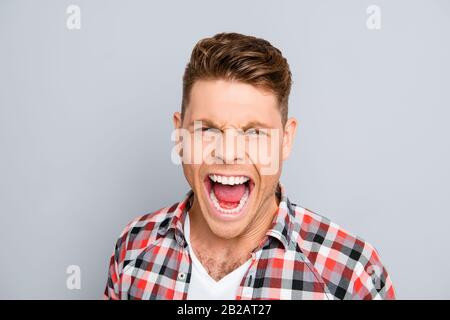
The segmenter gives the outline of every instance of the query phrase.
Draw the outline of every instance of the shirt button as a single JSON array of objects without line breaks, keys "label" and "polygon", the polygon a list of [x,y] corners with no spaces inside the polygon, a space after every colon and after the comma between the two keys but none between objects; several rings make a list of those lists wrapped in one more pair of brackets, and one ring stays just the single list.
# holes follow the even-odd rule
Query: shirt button
[{"label": "shirt button", "polygon": [[178,273],[178,279],[181,280],[185,280],[186,276],[186,273],[182,272]]}]

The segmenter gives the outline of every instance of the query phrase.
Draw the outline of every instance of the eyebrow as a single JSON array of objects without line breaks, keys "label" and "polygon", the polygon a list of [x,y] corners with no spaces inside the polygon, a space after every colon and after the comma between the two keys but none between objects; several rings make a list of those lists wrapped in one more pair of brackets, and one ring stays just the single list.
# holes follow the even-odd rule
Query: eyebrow
[{"label": "eyebrow", "polygon": [[270,128],[270,126],[261,122],[257,121],[251,121],[245,125],[242,129],[245,131],[251,128],[255,128],[268,129]]},{"label": "eyebrow", "polygon": [[[251,128],[258,128],[269,129],[270,127],[268,125],[258,121],[251,121],[242,127],[243,132]],[[195,121],[201,121],[203,125],[214,128],[218,128],[221,126],[215,123],[215,122],[208,119],[195,119],[197,120],[193,120],[189,125],[189,127],[193,127]]]},{"label": "eyebrow", "polygon": [[190,123],[188,127],[193,127],[195,122],[202,122],[202,125],[205,125],[211,127],[218,128],[219,126],[215,123],[212,121],[208,119],[195,119]]}]

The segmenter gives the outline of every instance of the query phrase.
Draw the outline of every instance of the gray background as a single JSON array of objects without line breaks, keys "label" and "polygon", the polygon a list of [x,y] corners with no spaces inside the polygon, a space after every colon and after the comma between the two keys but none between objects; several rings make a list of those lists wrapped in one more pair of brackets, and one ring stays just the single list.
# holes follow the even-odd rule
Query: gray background
[{"label": "gray background", "polygon": [[[393,280],[399,298],[450,298],[450,259],[448,254],[450,153],[449,143],[450,89],[450,1],[363,1],[123,1],[0,1],[0,298],[101,299],[107,273],[108,260],[117,237],[126,223],[135,217],[180,200],[188,190],[181,169],[170,162],[172,115],[180,106],[182,73],[193,46],[199,39],[224,31],[234,31],[266,38],[282,50],[290,63],[294,79],[289,111],[301,121],[294,152],[285,165],[283,181],[293,201],[333,220],[372,243],[377,249]],[[81,30],[69,31],[66,27],[66,8],[70,3],[81,6]],[[82,290],[67,290],[66,285],[66,267],[79,264],[82,274]],[[382,11],[382,30],[368,31],[366,8],[371,4],[379,5]]]}]

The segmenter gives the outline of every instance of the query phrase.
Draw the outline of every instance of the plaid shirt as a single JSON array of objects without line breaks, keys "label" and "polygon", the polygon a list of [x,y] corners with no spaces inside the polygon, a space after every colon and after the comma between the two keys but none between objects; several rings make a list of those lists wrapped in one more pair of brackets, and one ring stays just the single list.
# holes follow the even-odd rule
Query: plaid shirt
[{"label": "plaid shirt", "polygon": [[[360,238],[352,235],[328,219],[290,202],[286,196],[282,185],[280,184],[280,204],[272,225],[258,247],[253,251],[251,264],[240,284],[236,299],[394,299],[395,295],[391,280],[382,264],[376,251],[372,246]],[[104,299],[187,299],[192,266],[188,248],[183,233],[183,225],[193,194],[190,190],[185,200],[174,205],[137,218],[128,224],[120,236],[110,260],[108,279],[104,294]]]}]

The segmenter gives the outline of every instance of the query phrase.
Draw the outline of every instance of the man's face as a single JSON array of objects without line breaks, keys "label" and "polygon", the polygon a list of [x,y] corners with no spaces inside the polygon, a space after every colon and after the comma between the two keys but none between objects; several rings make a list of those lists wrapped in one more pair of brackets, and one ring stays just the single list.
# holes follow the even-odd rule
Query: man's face
[{"label": "man's face", "polygon": [[291,119],[283,126],[276,95],[271,92],[245,83],[220,80],[202,80],[195,82],[191,90],[189,104],[186,109],[183,121],[178,112],[174,114],[174,124],[177,129],[181,129],[191,137],[183,146],[183,168],[185,176],[195,195],[194,204],[200,209],[202,217],[211,231],[217,236],[226,239],[230,239],[252,232],[252,228],[273,212],[267,212],[276,202],[275,192],[281,172],[282,161],[288,157],[296,127],[296,121]]}]

